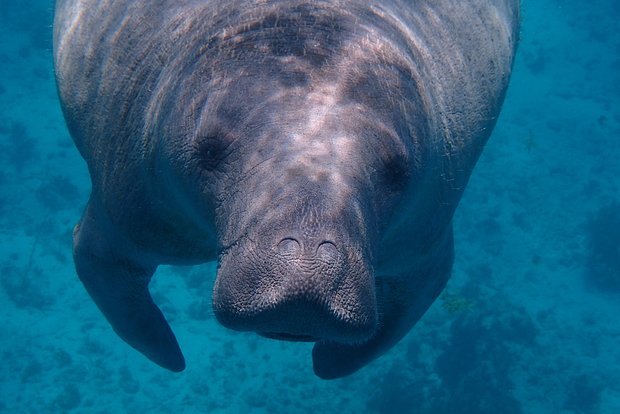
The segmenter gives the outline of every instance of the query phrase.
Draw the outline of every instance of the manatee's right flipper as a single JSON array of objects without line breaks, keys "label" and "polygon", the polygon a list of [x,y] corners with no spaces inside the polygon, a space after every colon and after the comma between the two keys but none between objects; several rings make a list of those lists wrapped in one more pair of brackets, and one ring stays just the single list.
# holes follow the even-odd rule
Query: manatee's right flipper
[{"label": "manatee's right flipper", "polygon": [[131,259],[118,246],[124,245],[111,236],[104,217],[97,215],[91,199],[81,220],[74,230],[74,259],[77,272],[86,289],[115,331],[122,339],[157,364],[172,371],[179,372],[185,368],[185,361],[173,332],[159,309],[152,300],[148,288],[149,281],[155,270],[155,266],[144,266]]}]

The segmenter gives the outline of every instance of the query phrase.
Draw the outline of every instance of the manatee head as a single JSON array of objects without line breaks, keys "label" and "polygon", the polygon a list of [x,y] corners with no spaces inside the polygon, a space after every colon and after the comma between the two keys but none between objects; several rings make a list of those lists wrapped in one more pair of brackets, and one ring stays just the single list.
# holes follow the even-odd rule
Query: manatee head
[{"label": "manatee head", "polygon": [[[195,70],[175,103],[172,117],[184,120],[180,129],[177,121],[166,151],[175,191],[181,192],[191,214],[211,217],[218,241],[219,263],[212,301],[217,319],[225,326],[240,331],[253,331],[271,338],[300,341],[332,341],[345,344],[361,343],[372,337],[380,323],[381,304],[377,300],[374,269],[381,241],[405,193],[413,191],[426,154],[424,145],[427,127],[418,88],[408,67],[389,44],[374,44],[372,38],[353,31],[353,25],[334,14],[312,15],[286,12],[278,21],[265,14],[256,25],[246,24],[243,29],[229,30],[226,38],[213,34],[210,56],[204,57],[208,63]],[[303,22],[312,17],[312,26]]]}]

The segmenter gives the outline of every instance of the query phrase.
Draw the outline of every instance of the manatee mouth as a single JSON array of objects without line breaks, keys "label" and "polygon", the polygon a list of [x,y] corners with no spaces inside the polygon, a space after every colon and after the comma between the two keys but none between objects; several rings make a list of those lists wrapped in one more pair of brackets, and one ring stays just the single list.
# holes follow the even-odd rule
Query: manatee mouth
[{"label": "manatee mouth", "polygon": [[267,338],[286,341],[299,342],[315,342],[321,339],[308,335],[298,335],[287,333],[262,332],[259,334]]}]

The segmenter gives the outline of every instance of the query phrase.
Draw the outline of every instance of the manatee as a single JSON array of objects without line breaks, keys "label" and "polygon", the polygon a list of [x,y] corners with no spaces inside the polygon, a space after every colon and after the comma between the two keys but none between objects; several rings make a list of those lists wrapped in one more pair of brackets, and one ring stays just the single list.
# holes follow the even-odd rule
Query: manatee
[{"label": "manatee", "polygon": [[475,164],[493,128],[505,96],[518,37],[519,0],[274,0],[270,1],[162,0],[57,0],[55,13],[54,54],[57,85],[68,129],[89,170],[93,188],[87,206],[73,233],[73,252],[76,271],[85,288],[117,334],[149,359],[173,372],[185,369],[185,360],[168,322],[149,294],[149,283],[159,264],[192,265],[215,260],[219,261],[212,295],[213,311],[222,326],[280,340],[315,342],[312,353],[314,373],[325,379],[347,376],[386,352],[405,336],[442,291],[450,275],[453,259],[453,214]]}]

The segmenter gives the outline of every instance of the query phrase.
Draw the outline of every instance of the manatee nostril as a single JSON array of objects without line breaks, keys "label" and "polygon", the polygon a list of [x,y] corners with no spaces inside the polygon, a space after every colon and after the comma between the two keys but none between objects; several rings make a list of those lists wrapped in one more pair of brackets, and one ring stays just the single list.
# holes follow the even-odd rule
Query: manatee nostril
[{"label": "manatee nostril", "polygon": [[292,238],[283,238],[278,244],[278,250],[281,255],[296,256],[298,255],[301,249],[300,245],[298,241]]},{"label": "manatee nostril", "polygon": [[335,244],[329,241],[324,241],[317,247],[317,256],[322,259],[329,262],[333,262],[338,259],[339,253],[337,248]]}]

